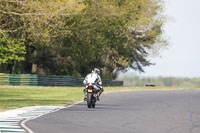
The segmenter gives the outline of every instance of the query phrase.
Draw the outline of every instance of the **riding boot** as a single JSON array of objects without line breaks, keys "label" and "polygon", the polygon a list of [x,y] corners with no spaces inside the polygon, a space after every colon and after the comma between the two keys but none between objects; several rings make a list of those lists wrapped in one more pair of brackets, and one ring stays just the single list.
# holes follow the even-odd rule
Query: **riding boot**
[{"label": "riding boot", "polygon": [[104,90],[102,87],[99,92],[99,97],[101,95]]},{"label": "riding boot", "polygon": [[100,96],[98,91],[97,96],[97,100],[100,101],[99,96]]}]

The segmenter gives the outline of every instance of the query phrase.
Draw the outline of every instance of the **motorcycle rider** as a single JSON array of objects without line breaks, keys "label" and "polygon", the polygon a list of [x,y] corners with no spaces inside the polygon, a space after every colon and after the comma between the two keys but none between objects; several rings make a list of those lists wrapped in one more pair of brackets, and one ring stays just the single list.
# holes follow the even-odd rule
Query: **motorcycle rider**
[{"label": "motorcycle rider", "polygon": [[[98,68],[94,68],[92,71],[92,73],[88,74],[85,78],[83,82],[84,84],[87,85],[89,83],[96,83],[94,86],[95,89],[98,90],[97,99],[99,102],[99,97],[104,90],[103,91],[102,83],[100,75],[100,70]],[[86,86],[86,87],[84,90],[83,90],[85,97],[84,96],[84,101],[87,100],[87,89],[86,89],[88,87]]]}]

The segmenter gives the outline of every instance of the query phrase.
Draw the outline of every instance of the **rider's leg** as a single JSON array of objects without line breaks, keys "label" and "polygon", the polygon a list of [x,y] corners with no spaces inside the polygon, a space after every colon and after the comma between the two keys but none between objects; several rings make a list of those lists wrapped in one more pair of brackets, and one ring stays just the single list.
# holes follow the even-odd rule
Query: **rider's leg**
[{"label": "rider's leg", "polygon": [[102,86],[98,86],[100,87],[99,96],[101,95],[104,90]]},{"label": "rider's leg", "polygon": [[100,97],[99,93],[100,89],[101,90],[99,86],[95,85],[94,84],[94,88],[98,91],[97,95],[97,99],[99,102],[99,95]]}]

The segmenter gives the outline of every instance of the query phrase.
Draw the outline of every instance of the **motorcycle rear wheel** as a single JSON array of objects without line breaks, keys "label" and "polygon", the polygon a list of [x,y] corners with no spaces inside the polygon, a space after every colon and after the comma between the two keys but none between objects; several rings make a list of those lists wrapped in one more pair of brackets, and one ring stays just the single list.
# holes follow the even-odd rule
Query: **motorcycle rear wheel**
[{"label": "motorcycle rear wheel", "polygon": [[92,93],[88,93],[87,100],[87,104],[88,108],[91,108],[92,104]]},{"label": "motorcycle rear wheel", "polygon": [[95,103],[92,103],[92,108],[95,108]]}]

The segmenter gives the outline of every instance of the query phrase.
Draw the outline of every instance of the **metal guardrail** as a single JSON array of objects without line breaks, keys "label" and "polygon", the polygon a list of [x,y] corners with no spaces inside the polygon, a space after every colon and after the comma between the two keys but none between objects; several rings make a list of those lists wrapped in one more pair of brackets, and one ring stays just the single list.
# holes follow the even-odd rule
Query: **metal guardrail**
[{"label": "metal guardrail", "polygon": [[[0,85],[5,85],[22,86],[84,86],[83,81],[84,80],[83,78],[79,78],[64,76],[56,76],[52,75],[44,76],[29,74],[4,74],[0,73]],[[107,80],[103,79],[102,82],[103,82],[103,86],[123,86],[123,81],[109,80]]]},{"label": "metal guardrail", "polygon": [[18,85],[25,86],[38,86],[38,77],[37,75],[25,74],[4,74],[0,73],[0,85],[7,85],[20,86]]}]

